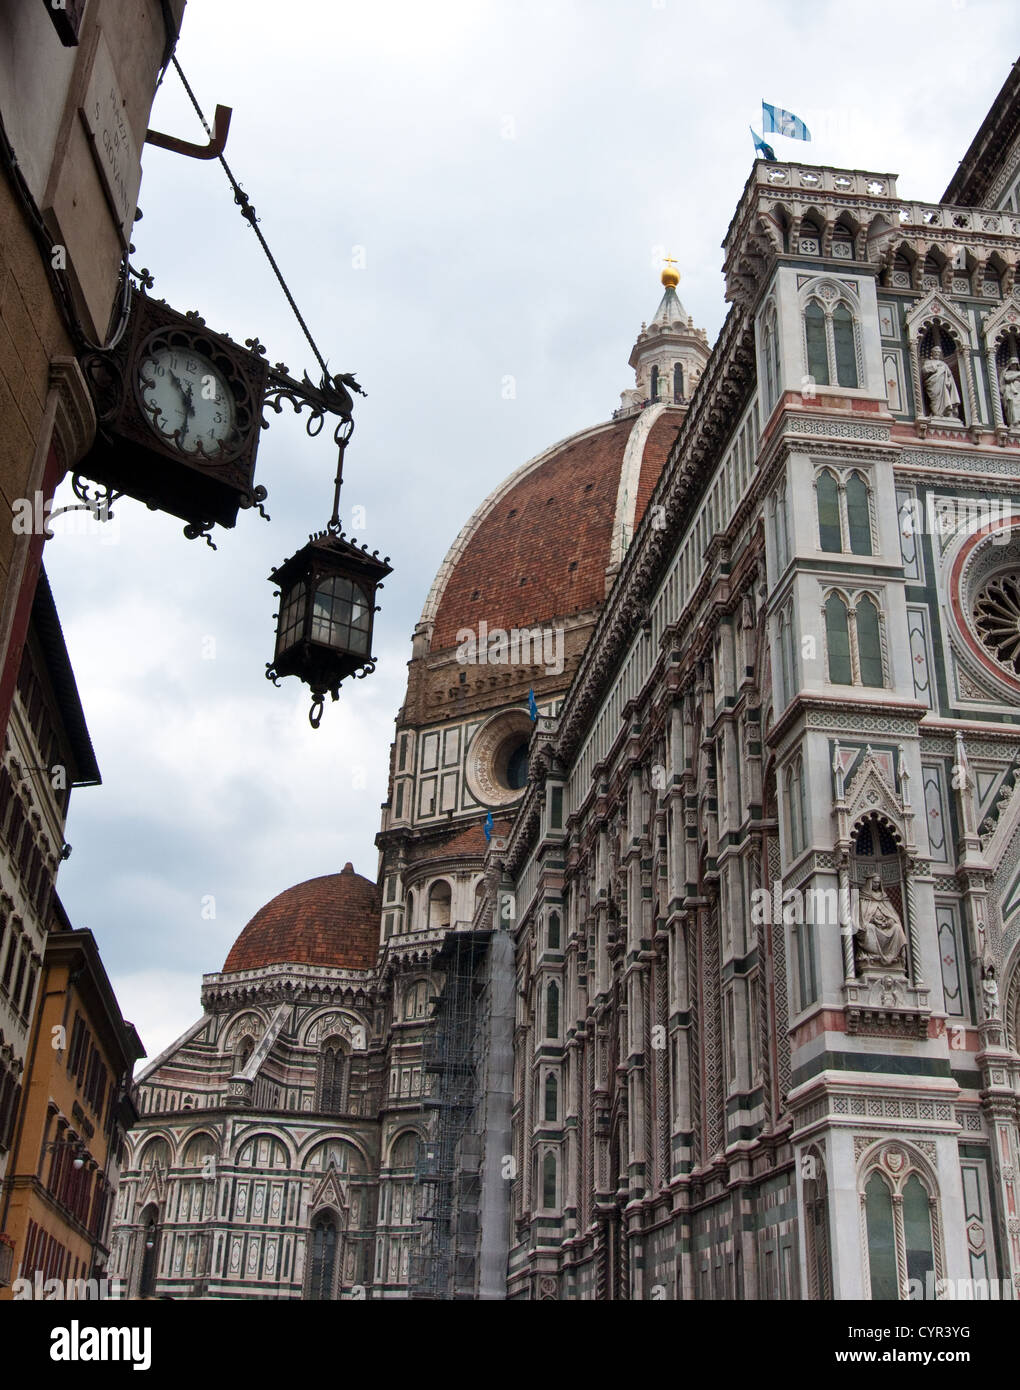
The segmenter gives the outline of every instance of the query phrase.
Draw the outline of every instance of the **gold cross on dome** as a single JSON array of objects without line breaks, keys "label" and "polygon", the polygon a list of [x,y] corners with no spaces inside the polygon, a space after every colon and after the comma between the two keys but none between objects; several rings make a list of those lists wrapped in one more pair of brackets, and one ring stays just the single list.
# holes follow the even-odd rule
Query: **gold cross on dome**
[{"label": "gold cross on dome", "polygon": [[660,278],[663,285],[675,287],[679,281],[680,275],[675,258],[671,256],[664,257],[663,267]]}]

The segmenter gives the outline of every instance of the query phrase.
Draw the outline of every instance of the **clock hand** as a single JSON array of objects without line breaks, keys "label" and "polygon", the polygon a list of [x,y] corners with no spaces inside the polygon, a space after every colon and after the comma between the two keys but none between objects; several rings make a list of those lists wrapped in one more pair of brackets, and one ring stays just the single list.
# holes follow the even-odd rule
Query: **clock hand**
[{"label": "clock hand", "polygon": [[185,420],[195,414],[193,399],[192,387],[190,383],[185,384],[171,369],[169,375],[182,396],[185,409]]}]

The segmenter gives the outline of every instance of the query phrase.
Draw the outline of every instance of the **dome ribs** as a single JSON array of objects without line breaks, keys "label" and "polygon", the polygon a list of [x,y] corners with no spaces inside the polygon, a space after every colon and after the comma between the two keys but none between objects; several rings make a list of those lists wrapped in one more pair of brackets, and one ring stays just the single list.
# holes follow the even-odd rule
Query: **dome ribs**
[{"label": "dome ribs", "polygon": [[490,629],[531,627],[598,606],[603,602],[621,460],[633,422],[623,420],[576,441],[565,443],[556,453],[518,483],[480,523],[447,581],[435,620],[432,651],[455,647],[457,631],[468,621],[485,620]]},{"label": "dome ribs", "polygon": [[375,967],[378,945],[380,902],[377,885],[355,872],[349,863],[342,873],[317,877],[285,890],[257,912],[238,937],[227,956],[222,973],[253,970],[276,964],[301,964],[366,970]]}]

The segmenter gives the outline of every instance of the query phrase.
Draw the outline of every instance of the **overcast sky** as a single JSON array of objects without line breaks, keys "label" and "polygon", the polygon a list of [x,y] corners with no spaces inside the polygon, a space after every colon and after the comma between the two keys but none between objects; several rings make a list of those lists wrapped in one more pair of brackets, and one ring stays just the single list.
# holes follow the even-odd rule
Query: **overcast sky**
[{"label": "overcast sky", "polygon": [[[226,154],[332,370],[355,370],[366,390],[346,464],[342,519],[364,507],[363,541],[394,559],[376,626],[377,673],[347,686],[314,733],[307,724],[307,690],[292,678],[276,690],[263,677],[273,650],[275,601],[267,573],[327,520],[335,459],[327,435],[309,441],[298,418],[275,417],[260,446],[256,479],[268,487],[271,524],[243,512],[234,531],[216,530],[217,551],[182,537],[181,523],[122,501],[105,533],[59,535],[44,553],[105,785],[74,793],[67,836],[74,849],[57,885],[74,923],[94,930],[122,1005],[153,1057],[198,1017],[201,973],[220,969],[231,943],[257,908],[288,886],[344,865],[376,877],[378,824],[394,718],[402,700],[411,634],[435,571],[468,514],[505,475],[556,440],[608,417],[633,377],[626,362],[640,323],[655,311],[662,250],[678,258],[682,302],[713,341],[725,315],[720,244],[749,171],[762,98],[800,114],[815,136],[810,145],[774,137],[778,157],[897,174],[902,197],[938,199],[1019,51],[1016,0],[858,0],[858,4],[667,0],[396,0],[356,6],[336,0],[192,0],[177,55],[210,120],[217,101],[234,109]],[[155,293],[239,340],[256,335],[299,376],[315,363],[219,167],[145,146],[134,262],[156,275]],[[186,139],[203,138],[173,69],[157,95],[151,125]]]}]

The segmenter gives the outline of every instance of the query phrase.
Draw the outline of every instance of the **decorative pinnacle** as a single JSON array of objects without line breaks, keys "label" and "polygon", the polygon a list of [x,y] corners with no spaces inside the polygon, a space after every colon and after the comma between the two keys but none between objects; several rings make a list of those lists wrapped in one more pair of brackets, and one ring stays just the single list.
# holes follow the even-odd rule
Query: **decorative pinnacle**
[{"label": "decorative pinnacle", "polygon": [[676,288],[679,282],[680,274],[676,266],[676,261],[674,257],[670,256],[666,256],[661,274],[661,283],[668,288]]}]

